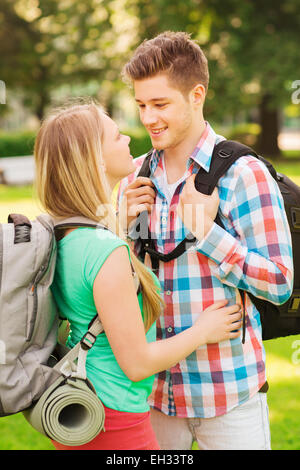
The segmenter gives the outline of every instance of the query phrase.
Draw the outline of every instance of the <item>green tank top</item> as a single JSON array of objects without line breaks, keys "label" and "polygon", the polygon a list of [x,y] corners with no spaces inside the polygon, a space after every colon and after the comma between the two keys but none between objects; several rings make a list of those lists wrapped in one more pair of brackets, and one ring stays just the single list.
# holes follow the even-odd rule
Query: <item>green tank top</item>
[{"label": "green tank top", "polygon": [[[68,347],[74,347],[88,329],[88,325],[97,313],[93,296],[93,283],[102,265],[113,250],[121,246],[126,246],[129,253],[129,247],[125,242],[109,231],[90,228],[78,228],[70,233],[58,242],[58,251],[54,281],[52,285],[52,291],[61,315],[69,321],[71,330],[67,343]],[[88,353],[86,365],[87,376],[92,382],[99,397],[106,407],[120,411],[140,413],[148,411],[147,398],[152,390],[154,375],[138,382],[131,382],[119,366],[104,332],[98,336],[94,345]],[[154,323],[146,334],[147,341],[152,342],[156,340],[156,327]],[[143,317],[143,305],[142,294],[138,294],[138,300]],[[159,290],[159,280],[153,275],[157,284]]]}]

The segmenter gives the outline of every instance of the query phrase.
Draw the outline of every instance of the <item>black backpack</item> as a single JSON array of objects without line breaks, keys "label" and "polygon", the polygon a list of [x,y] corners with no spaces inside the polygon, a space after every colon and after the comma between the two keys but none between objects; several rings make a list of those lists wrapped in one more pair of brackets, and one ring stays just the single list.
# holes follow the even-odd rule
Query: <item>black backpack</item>
[{"label": "black backpack", "polygon": [[[287,302],[279,306],[262,299],[257,298],[248,292],[249,297],[256,307],[260,314],[262,327],[262,339],[266,340],[300,334],[300,266],[297,262],[297,255],[300,249],[300,188],[286,176],[277,172],[271,164],[252,149],[235,141],[223,140],[214,147],[210,168],[208,173],[201,167],[195,178],[195,186],[198,191],[208,195],[212,193],[219,180],[236,160],[242,156],[251,155],[257,158],[264,163],[277,183],[283,197],[287,217],[290,228],[292,240],[294,268],[294,285],[292,294]],[[140,257],[143,262],[146,252],[150,255],[153,271],[158,270],[159,261],[167,262],[176,258],[185,252],[188,246],[196,241],[192,234],[188,234],[186,238],[178,244],[174,250],[167,254],[163,254],[157,251],[148,227],[148,236],[140,238],[141,247]],[[152,148],[148,153],[137,176],[150,177],[150,160],[153,152]],[[140,232],[144,234],[149,214],[145,212],[139,215]],[[243,314],[243,344],[245,341],[246,320]],[[214,221],[223,227],[219,214]],[[242,300],[244,301],[244,293],[240,291]]]}]

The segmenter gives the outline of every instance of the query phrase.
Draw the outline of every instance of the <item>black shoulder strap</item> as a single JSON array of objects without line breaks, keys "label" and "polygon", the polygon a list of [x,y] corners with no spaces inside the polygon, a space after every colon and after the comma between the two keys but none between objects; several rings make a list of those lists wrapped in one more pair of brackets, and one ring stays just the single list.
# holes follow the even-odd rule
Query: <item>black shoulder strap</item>
[{"label": "black shoulder strap", "polygon": [[147,154],[140,170],[137,176],[138,177],[142,176],[143,177],[149,177],[150,175],[150,162],[153,152],[153,147]]},{"label": "black shoulder strap", "polygon": [[254,150],[247,146],[238,142],[229,140],[224,140],[215,145],[211,160],[210,169],[208,173],[201,167],[195,179],[195,186],[198,191],[208,195],[212,193],[220,178],[224,175],[234,162],[241,157],[249,154],[258,157]]},{"label": "black shoulder strap", "polygon": [[[252,148],[238,142],[230,140],[224,140],[215,145],[211,160],[210,171],[207,173],[202,167],[198,172],[195,179],[195,186],[198,191],[208,195],[212,193],[218,181],[226,172],[235,161],[242,156],[249,155],[255,156],[261,160],[266,164],[269,163],[259,156],[257,154]],[[153,152],[153,147],[147,154],[140,170],[137,176],[150,177],[150,162]],[[269,168],[270,172],[271,168]]]},{"label": "black shoulder strap", "polygon": [[224,140],[215,145],[211,161],[209,172],[206,172],[202,167],[198,172],[195,179],[195,186],[198,191],[205,194],[210,195],[213,191],[217,184],[219,179],[221,178],[236,160],[242,156],[248,155],[252,155],[258,158],[258,155],[249,147],[241,143],[229,140]]}]

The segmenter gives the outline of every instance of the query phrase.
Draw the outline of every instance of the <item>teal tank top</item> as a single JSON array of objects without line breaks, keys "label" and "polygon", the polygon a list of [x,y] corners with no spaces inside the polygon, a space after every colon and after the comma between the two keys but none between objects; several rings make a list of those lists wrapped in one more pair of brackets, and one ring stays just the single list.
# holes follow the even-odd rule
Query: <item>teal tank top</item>
[{"label": "teal tank top", "polygon": [[[109,255],[117,248],[121,246],[126,246],[130,257],[129,248],[126,242],[110,232],[102,229],[84,228],[78,228],[70,233],[58,242],[58,251],[54,281],[52,285],[52,291],[61,315],[70,322],[70,333],[67,343],[68,347],[74,347],[88,329],[88,325],[97,313],[93,297],[93,283],[101,267]],[[119,366],[104,332],[98,336],[94,345],[88,353],[86,365],[87,377],[91,380],[100,399],[106,407],[120,411],[137,413],[149,411],[147,399],[152,390],[154,375],[138,382],[131,382]],[[146,334],[147,341],[152,342],[156,340],[156,327],[154,322]],[[143,315],[143,301],[141,292],[138,297],[142,317]],[[153,275],[157,284],[159,290],[159,280]]]}]

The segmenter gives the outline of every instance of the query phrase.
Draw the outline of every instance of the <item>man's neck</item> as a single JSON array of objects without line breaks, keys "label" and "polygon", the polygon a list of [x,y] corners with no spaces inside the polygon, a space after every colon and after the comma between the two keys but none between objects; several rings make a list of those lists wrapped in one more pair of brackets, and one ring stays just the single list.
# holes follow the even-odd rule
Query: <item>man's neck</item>
[{"label": "man's neck", "polygon": [[182,177],[186,170],[187,159],[188,160],[199,141],[206,127],[206,124],[204,120],[201,120],[200,123],[195,130],[191,129],[191,132],[189,136],[177,145],[174,147],[170,147],[164,150],[164,157],[166,172],[169,185],[176,181]]}]

